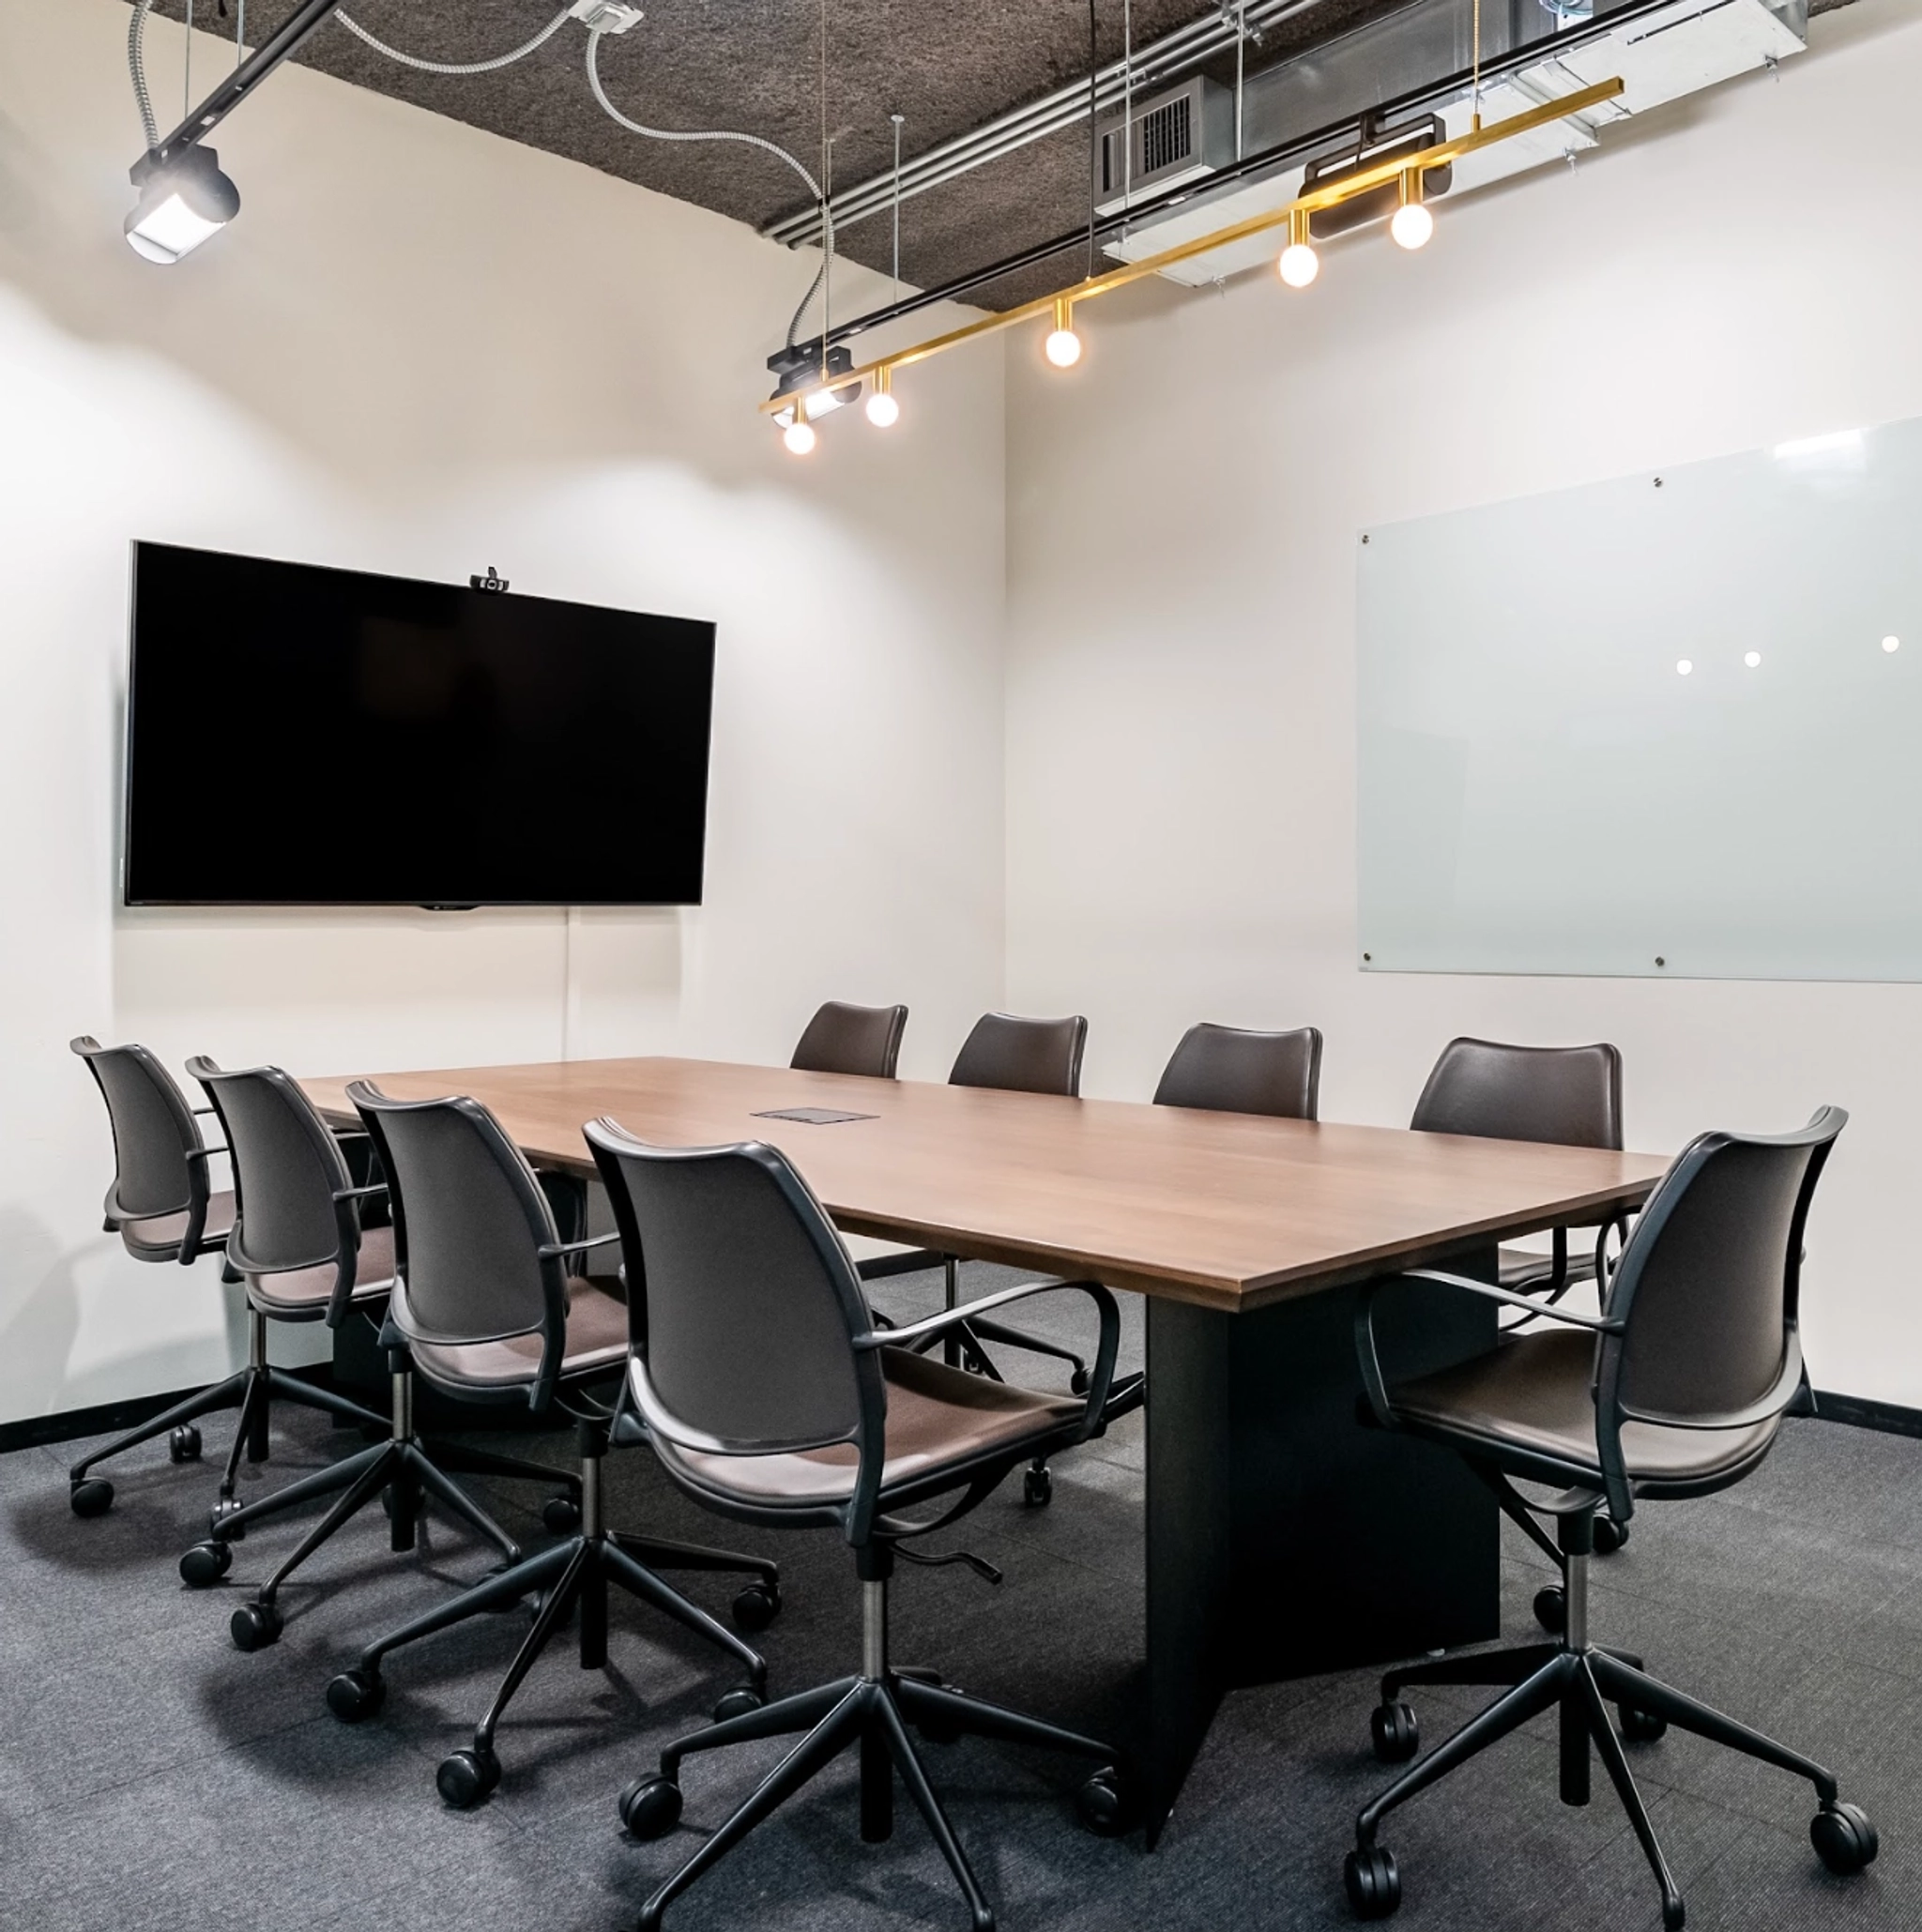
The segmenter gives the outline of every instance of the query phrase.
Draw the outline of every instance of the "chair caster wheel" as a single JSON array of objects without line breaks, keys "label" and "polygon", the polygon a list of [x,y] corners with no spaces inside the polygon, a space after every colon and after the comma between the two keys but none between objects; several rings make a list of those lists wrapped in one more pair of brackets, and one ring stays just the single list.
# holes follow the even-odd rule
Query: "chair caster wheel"
[{"label": "chair caster wheel", "polygon": [[1412,1758],[1418,1750],[1420,1736],[1418,1721],[1412,1709],[1405,1700],[1380,1704],[1371,1714],[1370,1728],[1375,1757],[1383,1763],[1401,1763]]},{"label": "chair caster wheel", "polygon": [[1400,1885],[1396,1864],[1392,1852],[1374,1847],[1348,1853],[1344,1868],[1344,1883],[1353,1915],[1364,1920],[1386,1918],[1395,1912],[1400,1902]]},{"label": "chair caster wheel", "polygon": [[175,1464],[197,1460],[202,1453],[202,1436],[197,1426],[190,1423],[176,1426],[169,1433],[168,1449],[170,1460]]},{"label": "chair caster wheel", "polygon": [[229,1519],[238,1513],[244,1506],[238,1498],[230,1495],[219,1498],[208,1513],[209,1539],[223,1542],[245,1540],[245,1526],[241,1525],[229,1529],[225,1527]]},{"label": "chair caster wheel", "polygon": [[1860,1807],[1849,1803],[1838,1803],[1818,1812],[1810,1826],[1810,1842],[1827,1870],[1843,1877],[1858,1874],[1876,1859],[1880,1845],[1876,1828]]},{"label": "chair caster wheel", "polygon": [[550,1498],[542,1507],[542,1519],[546,1529],[557,1535],[567,1534],[578,1529],[583,1518],[579,1503],[570,1495],[564,1493]]},{"label": "chair caster wheel", "polygon": [[1075,1801],[1077,1816],[1083,1827],[1095,1835],[1113,1838],[1125,1834],[1136,1824],[1140,1805],[1132,1780],[1121,1767],[1109,1765],[1094,1772],[1079,1788]]},{"label": "chair caster wheel", "polygon": [[1667,1720],[1656,1713],[1625,1704],[1618,1707],[1618,1727],[1621,1736],[1628,1742],[1652,1742],[1664,1736],[1669,1727]]},{"label": "chair caster wheel", "polygon": [[756,1632],[765,1629],[771,1623],[783,1605],[778,1586],[765,1582],[755,1582],[746,1586],[736,1594],[730,1611],[738,1625],[746,1631]]},{"label": "chair caster wheel", "polygon": [[222,1540],[211,1539],[191,1547],[180,1559],[178,1568],[182,1582],[195,1590],[210,1588],[228,1574],[232,1561],[232,1547]]},{"label": "chair caster wheel", "polygon": [[332,1713],[343,1723],[358,1723],[377,1713],[385,1702],[385,1680],[377,1673],[357,1667],[336,1675],[327,1685],[326,1701]]},{"label": "chair caster wheel", "polygon": [[69,1493],[69,1503],[74,1514],[84,1518],[97,1517],[105,1514],[111,1506],[114,1493],[113,1484],[105,1479],[89,1478],[71,1483]]},{"label": "chair caster wheel", "polygon": [[1599,1555],[1610,1555],[1619,1550],[1628,1541],[1630,1530],[1627,1525],[1619,1523],[1607,1515],[1596,1515],[1593,1527],[1594,1550]]},{"label": "chair caster wheel", "polygon": [[242,1651],[251,1652],[268,1647],[278,1640],[283,1629],[282,1620],[276,1606],[270,1603],[256,1602],[242,1605],[234,1612],[230,1621],[230,1633],[235,1646]]},{"label": "chair caster wheel", "polygon": [[467,1809],[479,1803],[497,1787],[501,1775],[501,1764],[491,1747],[458,1751],[442,1761],[436,1772],[436,1786],[443,1800],[453,1808]]},{"label": "chair caster wheel", "polygon": [[1044,1507],[1051,1502],[1053,1490],[1051,1470],[1046,1466],[1039,1468],[1030,1468],[1024,1476],[1024,1501],[1031,1507]]},{"label": "chair caster wheel", "polygon": [[719,1724],[761,1709],[765,1700],[761,1693],[752,1685],[741,1685],[728,1691],[717,1702],[712,1711],[712,1721]]},{"label": "chair caster wheel", "polygon": [[655,1775],[637,1780],[624,1789],[618,1803],[622,1826],[636,1839],[650,1840],[664,1835],[677,1825],[682,1811],[682,1795],[678,1785],[665,1777]]},{"label": "chair caster wheel", "polygon": [[1560,1635],[1566,1627],[1566,1593],[1561,1585],[1549,1585],[1537,1591],[1533,1602],[1533,1614],[1539,1626],[1550,1634]]}]

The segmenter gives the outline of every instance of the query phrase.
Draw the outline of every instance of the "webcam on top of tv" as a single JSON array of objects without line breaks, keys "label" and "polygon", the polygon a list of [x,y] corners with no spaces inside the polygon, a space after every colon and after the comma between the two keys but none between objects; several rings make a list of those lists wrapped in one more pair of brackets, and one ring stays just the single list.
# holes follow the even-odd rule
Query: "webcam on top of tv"
[{"label": "webcam on top of tv", "polygon": [[497,575],[494,568],[490,563],[484,577],[478,574],[469,575],[470,586],[477,591],[489,594],[505,594],[510,588],[509,581]]}]

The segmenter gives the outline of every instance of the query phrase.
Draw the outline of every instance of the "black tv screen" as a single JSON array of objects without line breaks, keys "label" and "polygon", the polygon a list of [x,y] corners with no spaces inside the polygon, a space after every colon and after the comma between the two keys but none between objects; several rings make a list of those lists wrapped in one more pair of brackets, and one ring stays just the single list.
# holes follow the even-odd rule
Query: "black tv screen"
[{"label": "black tv screen", "polygon": [[702,888],[714,653],[713,624],[140,541],[135,544],[128,732],[125,895],[128,905],[654,905],[699,903]]}]

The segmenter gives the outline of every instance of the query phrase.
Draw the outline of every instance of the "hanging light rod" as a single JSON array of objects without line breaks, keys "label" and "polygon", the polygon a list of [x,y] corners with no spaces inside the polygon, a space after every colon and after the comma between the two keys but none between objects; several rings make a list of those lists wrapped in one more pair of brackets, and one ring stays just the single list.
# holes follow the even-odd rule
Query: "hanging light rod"
[{"label": "hanging light rod", "polygon": [[[1625,90],[1618,76],[1507,118],[1411,153],[1405,151],[1305,191],[1289,204],[1082,281],[1078,283],[876,359],[835,377],[842,385],[875,380],[979,338],[1047,315],[1055,319],[1054,344],[1064,330],[1075,307],[1237,241],[1277,228],[1304,237],[1310,217],[1385,188],[1400,190],[1406,201],[1419,205],[1421,177],[1465,156],[1614,99]],[[760,413],[772,415],[792,406],[790,399],[777,395],[759,404]]]}]

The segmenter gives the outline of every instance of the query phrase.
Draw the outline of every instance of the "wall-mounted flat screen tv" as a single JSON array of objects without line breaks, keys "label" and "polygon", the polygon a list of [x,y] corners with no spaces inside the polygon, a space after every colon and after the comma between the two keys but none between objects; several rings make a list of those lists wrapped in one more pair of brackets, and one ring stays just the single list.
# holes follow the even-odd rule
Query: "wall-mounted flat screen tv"
[{"label": "wall-mounted flat screen tv", "polygon": [[712,623],[139,541],[134,546],[126,792],[125,899],[129,905],[677,905],[701,902],[714,662]]}]

